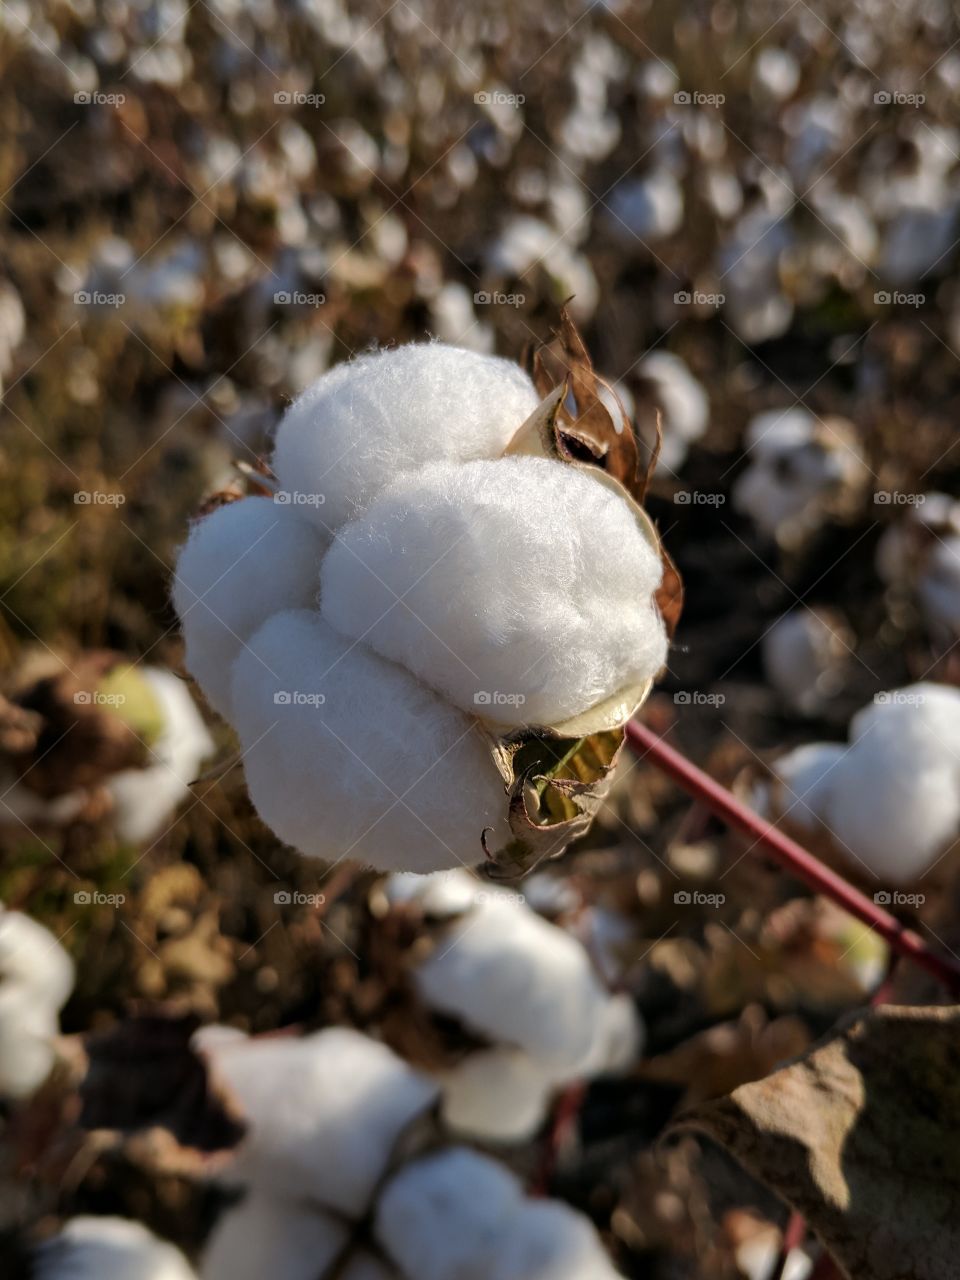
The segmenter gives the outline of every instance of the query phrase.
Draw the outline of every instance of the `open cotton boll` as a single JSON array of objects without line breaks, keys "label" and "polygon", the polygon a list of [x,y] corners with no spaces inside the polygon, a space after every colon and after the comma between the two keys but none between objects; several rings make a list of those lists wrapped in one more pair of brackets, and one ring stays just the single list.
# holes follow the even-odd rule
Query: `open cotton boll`
[{"label": "open cotton boll", "polygon": [[383,887],[387,901],[391,906],[416,901],[426,916],[436,919],[446,918],[461,914],[474,906],[478,899],[478,895],[488,891],[485,884],[465,870],[457,868],[425,875],[407,872],[395,873],[388,877]]},{"label": "open cotton boll", "polygon": [[643,360],[638,368],[641,376],[649,382],[662,411],[663,442],[658,463],[668,470],[676,470],[684,461],[690,444],[701,437],[706,430],[709,419],[709,402],[705,390],[680,357],[668,352],[654,352]]},{"label": "open cotton boll", "polygon": [[508,360],[437,343],[407,345],[352,360],[327,372],[288,409],[278,428],[272,466],[284,491],[323,498],[323,504],[304,506],[305,513],[325,530],[334,530],[353,516],[398,474],[436,460],[459,461],[498,457],[540,400],[531,381],[519,366]]},{"label": "open cotton boll", "polygon": [[322,566],[321,612],[331,625],[402,665],[462,709],[506,725],[555,724],[589,708],[627,687],[651,679],[665,662],[667,641],[652,597],[663,576],[659,556],[641,532],[627,502],[583,471],[546,458],[513,457],[455,467],[437,465],[398,480],[373,501],[363,516],[340,531]]},{"label": "open cotton boll", "polygon": [[52,1070],[56,1056],[53,1040],[59,1029],[55,1010],[40,1002],[24,987],[14,983],[0,982],[0,1098],[19,1099],[27,1097],[42,1085]]},{"label": "open cotton boll", "polygon": [[525,1202],[507,1230],[488,1280],[617,1280],[619,1273],[614,1268],[592,1223],[583,1215],[563,1203],[548,1200]]},{"label": "open cotton boll", "polygon": [[508,1047],[496,1047],[470,1053],[451,1070],[438,1074],[438,1081],[443,1092],[442,1115],[447,1128],[459,1135],[489,1142],[523,1142],[532,1137],[540,1128],[546,1118],[556,1081],[552,1074],[522,1050]]},{"label": "open cotton boll", "polygon": [[573,937],[507,897],[492,895],[465,916],[454,922],[440,945],[415,969],[414,980],[421,997],[433,1008],[461,1019],[468,1027],[500,1043],[522,1047],[545,1067],[555,1071],[575,1070],[588,1057],[608,998],[594,973],[587,953]]},{"label": "open cotton boll", "polygon": [[476,723],[435,695],[405,671],[332,630],[319,616],[302,610],[276,614],[257,632],[234,665],[233,697],[235,723],[244,751],[244,766],[251,798],[264,821],[284,840],[303,853],[334,861],[345,856],[384,869],[430,871],[482,860],[481,832],[492,827],[495,839],[505,839],[504,787]]},{"label": "open cotton boll", "polygon": [[159,737],[148,749],[147,761],[143,768],[120,771],[109,779],[107,787],[113,801],[113,826],[121,840],[137,843],[157,837],[169,823],[176,808],[189,793],[189,785],[197,776],[202,761],[214,752],[214,743],[185,684],[169,671],[149,667],[141,669],[141,675],[150,686],[160,705],[164,727]]},{"label": "open cotton boll", "polygon": [[0,904],[0,992],[15,986],[35,1003],[56,1012],[64,1005],[73,989],[75,978],[74,964],[67,952],[50,931],[24,913],[5,909]]},{"label": "open cotton boll", "polygon": [[761,650],[767,678],[789,707],[804,715],[816,715],[841,686],[844,668],[851,654],[851,640],[842,619],[831,611],[813,610],[805,607],[793,610],[779,618],[762,639]]},{"label": "open cotton boll", "polygon": [[405,1276],[425,1280],[491,1280],[502,1243],[522,1205],[522,1189],[518,1180],[502,1165],[465,1148],[453,1147],[411,1162],[390,1180],[379,1199],[375,1220],[375,1234],[390,1257],[398,1264]]},{"label": "open cotton boll", "polygon": [[243,645],[269,616],[283,609],[314,607],[317,598],[319,565],[327,540],[301,514],[301,509],[263,497],[249,497],[220,507],[196,522],[178,559],[172,594],[185,639],[185,663],[215,709],[230,719],[230,667]]},{"label": "open cotton boll", "polygon": [[181,1252],[173,1245],[159,1239],[140,1223],[117,1217],[78,1216],[69,1220],[58,1234],[35,1249],[31,1280],[195,1280],[195,1273]]},{"label": "open cotton boll", "polygon": [[683,190],[673,175],[664,168],[639,178],[629,178],[615,185],[606,202],[607,224],[611,232],[624,244],[641,247],[640,242],[657,241],[673,234],[681,226],[684,209]]},{"label": "open cotton boll", "polygon": [[[281,1200],[260,1192],[249,1193],[239,1204],[222,1215],[207,1243],[201,1267],[201,1280],[261,1280],[272,1275],[281,1280],[315,1280],[326,1275],[348,1240],[350,1231],[344,1222],[309,1206],[310,1188],[305,1185],[297,1203]],[[362,1249],[352,1256],[344,1269],[338,1272],[338,1280],[388,1280],[392,1273]]]},{"label": "open cotton boll", "polygon": [[239,1182],[280,1198],[308,1199],[317,1205],[354,1216],[362,1215],[400,1134],[416,1117],[431,1107],[437,1095],[436,1085],[398,1059],[389,1049],[352,1029],[332,1028],[297,1039],[201,1041],[202,1051],[238,1100],[249,1127],[224,1174],[224,1180]]},{"label": "open cotton boll", "polygon": [[782,816],[812,832],[820,824],[826,803],[826,798],[836,781],[835,772],[849,750],[843,744],[811,743],[794,749],[778,759],[773,766],[776,795],[770,796],[758,806],[772,818]]}]

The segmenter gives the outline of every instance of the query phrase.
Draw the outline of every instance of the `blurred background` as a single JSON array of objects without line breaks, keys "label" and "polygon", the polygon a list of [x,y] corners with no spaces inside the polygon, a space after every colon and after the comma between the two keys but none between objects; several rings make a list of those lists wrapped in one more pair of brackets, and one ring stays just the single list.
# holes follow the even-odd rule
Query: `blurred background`
[{"label": "blurred background", "polygon": [[[851,714],[881,690],[923,679],[960,683],[960,447],[960,131],[960,25],[946,0],[540,4],[486,0],[463,9],[429,0],[1,0],[0,14],[0,654],[7,695],[52,665],[92,663],[103,648],[176,673],[181,649],[168,593],[172,559],[203,499],[238,482],[235,460],[255,466],[285,405],[330,365],[377,345],[429,338],[519,358],[526,344],[547,341],[566,299],[593,357],[649,440],[659,410],[665,439],[648,506],[687,585],[687,606],[648,719],[723,780],[750,789],[776,753],[813,739],[844,739]],[[549,1157],[548,1188],[593,1216],[626,1276],[763,1276],[785,1220],[777,1201],[714,1149],[653,1148],[673,1109],[762,1074],[868,995],[885,958],[847,919],[752,861],[647,765],[631,766],[587,841],[547,875],[540,908],[610,955],[610,980],[636,997],[648,1025],[646,1075],[595,1084],[578,1108],[576,1151]],[[379,933],[374,876],[340,867],[329,877],[281,847],[252,815],[239,770],[221,770],[147,830],[111,821],[108,806],[54,814],[86,758],[57,761],[39,807],[5,798],[0,824],[0,899],[46,923],[80,963],[63,1030],[107,1029],[139,1000],[254,1032],[338,1022],[376,1030],[414,1061],[427,1056],[385,974],[407,935]],[[131,1213],[193,1251],[211,1224],[216,1193],[125,1152],[95,1159],[67,1191],[31,1188],[11,1219],[89,1210]],[[717,895],[725,900],[675,909],[677,883]],[[206,716],[222,760],[233,750],[228,727]],[[543,1155],[535,1142],[513,1157],[530,1174]],[[4,717],[0,750],[14,754],[12,717]],[[117,765],[94,760],[94,782]],[[750,1271],[744,1241],[763,1259]]]}]

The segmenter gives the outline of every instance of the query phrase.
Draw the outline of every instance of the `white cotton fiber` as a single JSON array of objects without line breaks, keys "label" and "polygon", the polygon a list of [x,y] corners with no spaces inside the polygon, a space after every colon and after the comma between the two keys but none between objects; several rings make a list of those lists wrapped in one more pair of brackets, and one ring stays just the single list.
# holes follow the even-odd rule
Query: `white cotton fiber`
[{"label": "white cotton fiber", "polygon": [[189,785],[198,776],[202,762],[213,753],[214,743],[185,684],[170,672],[159,668],[143,667],[140,673],[158,700],[163,718],[163,728],[157,740],[148,747],[147,759],[143,768],[120,771],[109,779],[107,787],[113,801],[112,819],[115,831],[122,840],[137,843],[158,838],[173,821],[176,808],[190,793]]},{"label": "white cotton fiber", "polygon": [[789,816],[812,825],[811,814],[826,828],[840,851],[863,872],[890,886],[912,883],[926,873],[960,832],[960,691],[926,682],[879,695],[851,721],[849,747],[816,745],[796,751],[774,766],[778,775],[785,776],[787,806],[804,796]]},{"label": "white cotton fiber", "polygon": [[771,626],[760,643],[766,677],[788,707],[804,715],[816,715],[842,684],[844,664],[852,654],[842,621],[828,612],[802,607],[787,612]]},{"label": "white cotton fiber", "polygon": [[335,632],[317,615],[302,610],[275,615],[257,632],[234,666],[233,701],[250,795],[262,819],[282,838],[303,853],[334,861],[344,856],[379,867],[427,871],[482,861],[481,833],[489,826],[494,841],[506,839],[504,786],[476,724],[402,670]]},{"label": "white cotton fiber", "polygon": [[506,725],[554,724],[587,709],[624,688],[652,677],[664,665],[666,636],[652,598],[662,575],[659,557],[641,533],[626,503],[584,471],[547,459],[518,457],[456,467],[436,465],[394,483],[353,523],[341,530],[323,563],[321,611],[332,626],[399,663],[461,708]]},{"label": "white cotton fiber", "polygon": [[375,1232],[382,1246],[407,1277],[428,1280],[491,1280],[502,1242],[523,1200],[519,1181],[499,1163],[464,1148],[454,1147],[412,1162],[391,1179],[380,1198],[375,1221]]},{"label": "white cotton fiber", "polygon": [[295,506],[280,504],[267,497],[250,497],[220,507],[196,522],[179,557],[172,592],[185,640],[185,663],[216,710],[230,719],[230,670],[232,662],[256,629],[272,614],[283,609],[315,607],[318,590],[318,576],[325,540]]},{"label": "white cotton fiber", "polygon": [[398,1059],[388,1048],[353,1030],[332,1027],[306,1037],[202,1042],[205,1055],[236,1097],[249,1127],[223,1177],[280,1198],[305,1199],[321,1207],[355,1216],[362,1214],[402,1132],[416,1117],[430,1108],[436,1097],[436,1085]]},{"label": "white cotton fiber", "polygon": [[[239,1204],[222,1215],[207,1243],[201,1268],[201,1280],[261,1280],[274,1275],[280,1280],[316,1280],[327,1275],[332,1264],[344,1248],[350,1232],[345,1223],[310,1206],[310,1187],[305,1185],[297,1202],[278,1199],[260,1192],[249,1193]],[[338,1280],[388,1280],[391,1273],[367,1252],[361,1249],[352,1255],[344,1270],[337,1273]]]},{"label": "white cotton fiber", "polygon": [[613,1267],[596,1230],[587,1218],[567,1205],[556,1201],[526,1201],[506,1232],[488,1280],[617,1280],[619,1274]]},{"label": "white cotton fiber", "polygon": [[323,530],[336,530],[400,473],[438,460],[459,461],[498,457],[521,424],[537,406],[539,398],[528,376],[514,362],[435,343],[407,345],[359,358],[335,367],[308,389],[287,411],[277,430],[273,467],[284,491],[323,496],[323,504],[303,508]]},{"label": "white cotton fiber", "polygon": [[440,1073],[437,1078],[443,1092],[442,1115],[447,1128],[458,1135],[488,1142],[523,1142],[533,1137],[545,1120],[556,1084],[555,1077],[519,1048],[495,1047],[470,1053],[451,1070]]},{"label": "white cotton fiber", "polygon": [[447,871],[439,871],[425,875],[407,872],[393,873],[382,885],[388,904],[395,905],[415,902],[428,918],[440,919],[458,915],[468,910],[476,903],[478,894],[485,894],[489,887],[475,876],[460,868],[454,868]]},{"label": "white cotton fiber", "polygon": [[195,1280],[195,1274],[182,1253],[173,1245],[159,1239],[140,1223],[117,1217],[78,1216],[69,1220],[58,1234],[38,1247],[34,1252],[32,1280]]},{"label": "white cotton fiber", "polygon": [[603,1018],[607,996],[594,973],[586,951],[574,938],[509,898],[492,895],[466,916],[454,922],[431,954],[414,972],[419,995],[433,1008],[461,1019],[465,1025],[502,1044],[521,1047],[552,1071],[562,1075],[587,1060]]},{"label": "white cotton fiber", "polygon": [[74,986],[75,970],[71,958],[50,931],[24,913],[5,909],[0,904],[0,992],[15,986],[35,1003],[57,1011],[65,1004]]},{"label": "white cotton fiber", "polygon": [[663,437],[658,466],[672,473],[682,465],[690,445],[705,433],[709,420],[709,400],[701,383],[693,376],[685,362],[674,353],[657,351],[642,359],[638,370],[642,377],[650,382],[662,414]]},{"label": "white cotton fiber", "polygon": [[811,743],[796,748],[778,759],[774,766],[775,778],[779,784],[778,793],[769,815],[787,817],[789,821],[812,831],[822,820],[826,798],[836,781],[834,772],[849,750],[843,744]]}]

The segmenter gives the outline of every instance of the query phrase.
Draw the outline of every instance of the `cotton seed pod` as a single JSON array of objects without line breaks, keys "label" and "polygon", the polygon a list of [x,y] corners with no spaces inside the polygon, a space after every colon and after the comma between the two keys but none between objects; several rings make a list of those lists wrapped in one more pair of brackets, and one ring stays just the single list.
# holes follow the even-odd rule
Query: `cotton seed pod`
[{"label": "cotton seed pod", "polygon": [[878,574],[888,585],[904,595],[916,599],[928,630],[936,642],[946,647],[960,637],[960,503],[941,493],[920,494],[920,501],[910,507],[905,515],[885,530],[877,546],[875,562]]},{"label": "cotton seed pod", "polygon": [[197,1044],[218,1079],[225,1083],[238,1102],[249,1129],[220,1177],[269,1195],[294,1200],[306,1198],[319,1209],[361,1217],[402,1133],[435,1103],[436,1085],[403,1063],[388,1048],[349,1028],[331,1028],[300,1038],[250,1039],[234,1036],[198,1036]]},{"label": "cotton seed pod", "polygon": [[140,1223],[117,1217],[78,1216],[69,1220],[58,1234],[35,1250],[31,1280],[195,1280],[195,1274],[184,1256],[175,1246],[159,1239]]},{"label": "cotton seed pod", "polygon": [[75,974],[73,962],[52,933],[26,915],[0,907],[0,1096],[15,1099],[27,1097],[37,1089],[49,1075],[56,1059],[55,1038],[58,1033],[58,1014],[73,989]]},{"label": "cotton seed pod", "polygon": [[881,885],[898,886],[917,882],[932,869],[960,832],[960,692],[952,688],[927,682],[880,694],[851,720],[848,744],[811,744],[785,756],[773,765],[774,779],[767,792],[766,805],[773,819],[794,820],[809,830],[825,834],[837,852],[852,868]]},{"label": "cotton seed pod", "polygon": [[174,597],[183,617],[189,667],[238,729],[251,798],[265,821],[296,849],[334,862],[345,855],[381,868],[424,871],[489,860],[493,873],[511,874],[564,847],[591,822],[623,740],[622,725],[642,701],[665,658],[668,632],[680,607],[679,581],[637,499],[643,494],[638,445],[626,422],[614,424],[579,338],[565,314],[561,336],[569,375],[553,382],[538,357],[531,377],[507,361],[433,343],[368,356],[327,373],[293,405],[279,427],[274,465],[280,487],[273,500],[247,498],[214,512],[196,526],[181,557]]},{"label": "cotton seed pod", "polygon": [[[200,1272],[202,1280],[262,1280],[273,1274],[283,1280],[315,1280],[328,1274],[333,1264],[345,1249],[350,1235],[349,1227],[342,1221],[309,1206],[310,1188],[305,1185],[297,1202],[279,1199],[259,1191],[248,1193],[240,1203],[220,1217],[206,1246]],[[337,1272],[338,1280],[389,1280],[393,1274],[368,1252],[357,1249],[342,1269]]]}]

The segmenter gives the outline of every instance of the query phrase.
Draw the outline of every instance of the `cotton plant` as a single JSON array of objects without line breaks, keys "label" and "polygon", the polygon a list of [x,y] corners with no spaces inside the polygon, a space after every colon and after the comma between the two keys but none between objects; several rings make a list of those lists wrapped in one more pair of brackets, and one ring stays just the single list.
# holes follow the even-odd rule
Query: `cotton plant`
[{"label": "cotton plant", "polygon": [[[46,727],[63,741],[65,760],[56,783],[52,780],[58,758],[52,749],[45,757],[47,769],[38,769],[38,752],[47,752],[39,735],[54,712],[42,678],[12,700],[12,706],[24,715],[37,741],[21,753],[7,752],[0,760],[0,779],[4,784],[0,823],[18,829],[68,826],[93,810],[106,813],[112,829],[121,841],[138,844],[158,838],[170,825],[204,762],[214,752],[214,744],[186,684],[166,668],[128,663],[114,655],[92,655],[91,660],[72,664],[81,678],[55,693],[56,712],[64,721]],[[68,731],[79,725],[90,758],[82,750],[75,754]],[[103,767],[92,768],[95,744],[102,746]]]},{"label": "cotton plant", "polygon": [[577,1079],[622,1071],[638,1058],[643,1042],[644,1026],[629,996],[610,994],[594,971],[592,960],[580,941],[565,930],[541,918],[519,894],[488,886],[461,870],[426,876],[394,875],[386,885],[387,898],[396,902],[417,901],[426,917],[442,922],[434,948],[413,967],[413,983],[419,997],[432,1011],[454,1018],[488,1043],[435,1075],[442,1090],[442,1116],[452,1132],[489,1142],[513,1142],[529,1140],[543,1124],[556,1089]]},{"label": "cotton plant", "polygon": [[195,1272],[179,1249],[157,1237],[139,1222],[113,1216],[81,1216],[68,1219],[59,1232],[35,1248],[30,1261],[29,1280],[197,1280]]},{"label": "cotton plant", "polygon": [[923,682],[880,694],[852,718],[847,743],[810,743],[786,753],[773,763],[770,781],[760,784],[754,800],[771,819],[792,825],[808,838],[821,837],[852,870],[883,886],[912,885],[932,871],[960,834],[960,690],[930,682]]},{"label": "cotton plant", "polygon": [[920,495],[901,517],[884,531],[877,545],[875,563],[878,574],[888,586],[900,594],[916,601],[928,631],[935,642],[947,648],[960,636],[960,503],[945,494],[932,492]]},{"label": "cotton plant", "polygon": [[733,506],[751,517],[759,529],[786,549],[795,549],[811,536],[828,516],[843,517],[855,508],[864,490],[870,473],[853,424],[840,417],[820,418],[799,406],[765,411],[751,419],[745,435],[747,465],[733,484]]},{"label": "cotton plant", "polygon": [[817,716],[843,687],[845,672],[853,651],[854,638],[846,621],[837,610],[802,607],[790,611],[778,619],[764,635],[760,646],[766,677],[788,709],[805,716]]},{"label": "cotton plant", "polygon": [[73,961],[51,932],[24,913],[7,909],[0,904],[0,1096],[10,1100],[22,1099],[33,1093],[48,1077],[56,1060],[55,1040],[59,1032],[59,1013],[73,989],[75,977]]},{"label": "cotton plant", "polygon": [[[173,594],[184,632],[187,665],[214,707],[238,730],[250,797],[266,824],[299,852],[332,861],[346,856],[382,869],[425,872],[482,861],[485,849],[526,857],[537,840],[546,839],[554,853],[589,822],[589,791],[546,775],[556,761],[527,760],[523,745],[548,740],[572,747],[580,782],[608,777],[611,759],[600,759],[665,662],[668,636],[656,599],[663,574],[658,538],[640,506],[611,472],[574,458],[562,445],[565,431],[582,446],[602,409],[589,364],[576,366],[567,394],[538,367],[539,387],[519,366],[500,358],[429,342],[358,357],[331,370],[295,401],[279,424],[272,461],[277,491],[225,504],[197,521],[179,558]],[[595,448],[617,454],[634,441],[623,424]],[[587,398],[586,414],[568,422],[571,401]],[[529,786],[529,765],[540,765],[542,781]]]}]

